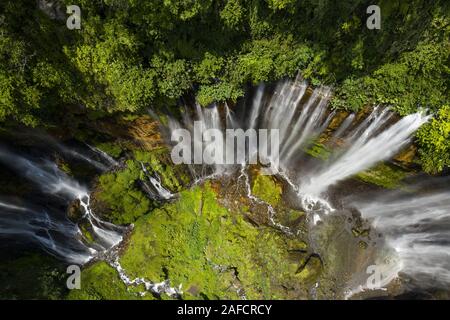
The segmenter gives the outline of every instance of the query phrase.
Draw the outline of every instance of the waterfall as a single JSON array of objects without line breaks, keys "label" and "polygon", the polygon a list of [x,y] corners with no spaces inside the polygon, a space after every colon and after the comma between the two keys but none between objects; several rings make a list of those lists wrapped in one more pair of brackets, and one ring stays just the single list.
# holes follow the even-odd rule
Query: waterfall
[{"label": "waterfall", "polygon": [[87,144],[85,145],[97,154],[103,159],[111,166],[116,166],[119,164],[115,159],[105,152],[101,150],[86,143]]},{"label": "waterfall", "polygon": [[63,145],[59,144],[57,144],[58,148],[64,153],[70,155],[75,158],[77,158],[88,163],[96,168],[101,171],[106,171],[109,167],[105,165],[104,164],[89,157],[73,149],[68,148]]},{"label": "waterfall", "polygon": [[350,126],[352,123],[355,117],[355,116],[354,112],[347,117],[335,132],[333,136],[335,138],[340,138]]},{"label": "waterfall", "polygon": [[94,159],[90,156],[85,153],[72,148],[67,147],[56,140],[51,136],[43,133],[31,131],[35,134],[33,136],[52,146],[56,149],[63,154],[70,156],[75,159],[78,159],[87,163],[101,171],[105,171],[112,165],[117,165],[117,162],[108,155],[102,151],[95,148],[87,144],[86,144],[91,150],[97,154],[104,160],[109,164],[107,165]]},{"label": "waterfall", "polygon": [[[153,199],[158,200],[168,200],[173,198],[175,196],[170,191],[165,188],[164,187],[161,182],[161,179],[155,171],[152,175],[149,173],[144,163],[140,162],[142,170],[152,186],[152,189],[147,186],[146,188],[150,194]],[[153,193],[153,190],[156,191],[156,194]]]},{"label": "waterfall", "polygon": [[[420,112],[409,115],[397,121],[392,120],[394,113],[387,108],[376,106],[368,116],[362,118],[358,125],[352,126],[356,116],[350,113],[330,137],[343,140],[343,147],[333,153],[328,161],[313,168],[308,168],[307,173],[299,164],[299,160],[305,157],[305,149],[324,133],[337,113],[328,111],[328,103],[332,94],[331,88],[327,87],[309,88],[307,83],[298,77],[292,81],[288,80],[280,81],[272,92],[267,92],[263,83],[257,87],[249,110],[244,110],[244,115],[238,118],[225,103],[225,119],[221,118],[218,104],[205,108],[196,103],[193,117],[187,108],[182,123],[169,117],[169,130],[185,128],[193,134],[196,122],[201,129],[215,129],[224,133],[228,129],[240,128],[244,130],[249,129],[278,129],[280,146],[279,158],[270,158],[271,164],[280,165],[279,175],[290,178],[294,182],[301,204],[308,210],[314,210],[318,214],[330,212],[333,208],[322,199],[329,187],[392,157],[409,143],[414,132],[431,117]],[[237,171],[241,162],[234,166],[217,164],[206,166],[189,166],[197,181],[201,177],[215,177]],[[203,135],[191,134],[192,141],[185,142],[200,150],[204,146]],[[230,152],[235,147],[227,142],[224,146],[224,153]],[[315,209],[317,202],[322,202],[321,209]],[[249,154],[256,152],[249,149]]]},{"label": "waterfall", "polygon": [[[0,161],[40,187],[42,191],[53,196],[62,197],[68,204],[74,200],[78,200],[84,212],[83,218],[87,220],[92,230],[96,241],[96,245],[101,247],[103,252],[115,246],[122,241],[121,228],[100,219],[94,214],[90,206],[90,196],[88,190],[81,186],[57,167],[57,165],[49,161],[43,161],[39,164],[2,148],[0,151]],[[51,220],[45,212],[32,212],[26,208],[27,213],[33,213],[36,221],[41,221],[48,222],[42,226],[51,226],[58,231],[62,228],[67,231],[67,228],[72,228],[71,234],[80,234],[78,227],[77,225],[65,222],[61,225]],[[55,251],[52,240],[42,240],[40,244],[47,244],[46,248],[51,251]],[[19,230],[18,227],[13,225],[10,229],[2,229],[2,233],[12,232],[12,230]],[[31,235],[30,231],[25,227],[24,232]],[[63,255],[64,258],[71,259],[70,255],[66,256]],[[65,252],[60,250],[56,252],[62,254]],[[7,205],[3,204],[1,207],[5,208]],[[41,213],[44,215],[39,217]]]},{"label": "waterfall", "polygon": [[[313,139],[319,135],[324,128],[324,123],[321,122],[327,109],[327,104],[331,92],[329,88],[324,89],[320,88],[314,91],[313,95],[309,100],[305,108],[304,108],[286,141],[283,145],[283,149],[281,156],[283,163],[289,163],[289,161],[297,150],[309,139]],[[316,101],[317,103],[316,107],[311,110],[311,108]],[[325,119],[325,124],[330,120]]]},{"label": "waterfall", "polygon": [[306,182],[300,182],[300,193],[308,195],[319,196],[330,186],[355,174],[371,167],[381,161],[389,159],[409,143],[412,135],[421,125],[428,121],[429,117],[421,113],[412,114],[403,118],[377,135],[374,133],[387,123],[390,115],[386,108],[383,111],[379,113],[375,110],[372,114],[373,121],[364,129],[359,127],[353,135],[352,135],[349,148],[343,152],[343,154],[332,160],[322,169],[315,172],[310,172],[306,177],[302,177],[301,180]]},{"label": "waterfall", "polygon": [[[203,108],[196,103],[195,110],[195,117],[204,129],[216,129],[222,131],[231,127],[239,127],[243,129],[256,128],[279,129],[280,145],[280,161],[282,169],[286,171],[297,172],[296,158],[304,153],[304,148],[316,138],[321,135],[335,116],[334,112],[328,113],[328,102],[331,96],[331,89],[326,87],[320,87],[312,91],[307,97],[308,84],[298,78],[294,81],[280,81],[266,104],[263,99],[265,87],[261,85],[257,88],[250,111],[246,113],[248,118],[239,119],[235,118],[227,105],[225,105],[225,124],[223,124],[219,112],[219,108],[216,104],[208,108]],[[409,115],[392,124],[393,113],[387,108],[375,107],[373,111],[356,127],[347,132],[356,117],[351,113],[336,130],[333,136],[344,140],[344,150],[338,150],[328,163],[311,171],[296,180],[302,194],[318,198],[328,187],[369,168],[381,161],[389,159],[409,143],[411,137],[418,128],[428,120],[429,116],[419,113]],[[182,125],[172,118],[169,122],[170,129],[187,128],[191,131],[194,126],[192,118],[187,114]],[[229,166],[215,165],[214,172],[216,176],[227,172]],[[193,146],[199,148],[203,146],[202,136],[194,137]]]},{"label": "waterfall", "polygon": [[[280,159],[270,158],[272,162],[280,165],[277,175],[293,190],[299,205],[307,212],[309,220],[313,226],[326,214],[336,211],[327,201],[329,187],[338,183],[393,157],[410,143],[413,135],[430,117],[421,112],[415,113],[398,119],[388,107],[376,106],[367,114],[349,114],[336,128],[328,129],[329,125],[335,119],[337,112],[329,109],[328,104],[332,95],[331,88],[322,86],[314,89],[298,77],[294,81],[286,80],[278,82],[273,90],[261,84],[256,89],[247,109],[239,110],[239,103],[233,111],[228,105],[214,105],[204,108],[196,103],[195,110],[186,109],[181,122],[169,117],[169,130],[184,129],[194,134],[196,124],[203,129],[215,129],[224,133],[228,129],[279,129]],[[432,275],[434,271],[446,283],[450,267],[445,260],[446,244],[449,239],[444,239],[443,233],[415,232],[406,233],[401,223],[413,225],[414,221],[423,226],[422,221],[413,219],[405,213],[398,216],[392,222],[386,216],[379,226],[381,232],[386,234],[387,249],[380,255],[379,264],[384,276],[381,286],[389,284],[400,272],[406,272],[419,279],[424,275]],[[254,203],[260,205],[265,203],[251,193],[250,180],[246,171],[248,158],[243,162],[232,165],[188,165],[198,181],[208,178],[217,177],[233,173],[237,182],[243,181],[247,196]],[[321,142],[326,148],[339,144],[325,160],[314,161],[309,155],[310,147]],[[276,222],[276,209],[267,204],[270,224],[286,233],[291,233],[288,228]],[[201,148],[205,145],[202,137],[191,133],[192,140],[185,142],[195,148]],[[436,221],[442,214],[440,207],[432,206],[435,213],[429,218]],[[373,212],[380,213],[391,210],[378,203]],[[364,218],[370,217],[369,207],[360,208]],[[426,210],[418,204],[417,214],[425,215]],[[224,152],[229,152],[231,147],[228,142],[224,144]],[[415,263],[420,255],[431,262],[422,261]],[[390,234],[388,226],[397,228],[395,233]],[[361,288],[351,289],[353,293]]]},{"label": "waterfall", "polygon": [[82,240],[82,234],[78,226],[66,218],[64,219],[58,219],[48,214],[47,210],[43,208],[37,210],[27,207],[20,207],[10,203],[0,202],[0,236],[15,236],[19,238],[23,237],[36,243],[49,253],[58,257],[62,257],[70,263],[83,264],[87,262],[97,253],[96,249],[85,244]]},{"label": "waterfall", "polygon": [[[385,239],[385,245],[392,250],[395,258],[388,265],[380,263],[383,273],[383,285],[387,285],[391,280],[396,278],[400,272],[414,279],[413,285],[422,289],[431,288],[448,288],[450,284],[450,235],[449,231],[450,221],[450,191],[439,191],[435,193],[419,196],[412,194],[396,198],[384,196],[369,202],[360,201],[352,204],[361,212],[363,218],[369,219],[376,231],[382,233]],[[363,286],[359,291],[364,290]]]},{"label": "waterfall", "polygon": [[229,107],[227,103],[225,102],[224,106],[225,104],[226,120],[226,127],[229,128],[237,128],[239,127],[234,118],[232,112]]},{"label": "waterfall", "polygon": [[[226,107],[226,115],[225,126],[222,122],[217,104],[207,108],[202,108],[199,104],[195,104],[195,110],[194,119],[187,113],[183,115],[183,122],[181,123],[172,118],[169,118],[168,129],[172,132],[177,129],[185,128],[191,134],[191,138],[189,142],[183,141],[187,148],[193,147],[194,151],[192,155],[192,161],[193,165],[188,165],[190,170],[194,177],[194,180],[199,181],[207,177],[216,177],[227,173],[232,166],[224,164],[215,164],[209,165],[199,164],[204,160],[195,158],[195,153],[202,155],[205,144],[203,140],[203,132],[206,130],[213,129],[222,132],[226,129],[227,123],[232,126],[237,124],[230,110]],[[197,152],[194,150],[201,150]]]},{"label": "waterfall", "polygon": [[257,92],[253,101],[253,106],[252,104],[251,112],[248,123],[248,127],[251,128],[255,128],[256,126],[257,120],[259,116],[260,110],[262,106],[262,100],[264,92],[264,84],[260,84],[258,87]]}]

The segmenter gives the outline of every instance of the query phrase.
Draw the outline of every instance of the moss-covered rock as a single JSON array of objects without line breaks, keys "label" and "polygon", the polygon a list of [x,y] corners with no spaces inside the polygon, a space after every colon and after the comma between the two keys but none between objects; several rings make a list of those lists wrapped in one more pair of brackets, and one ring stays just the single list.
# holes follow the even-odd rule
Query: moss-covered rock
[{"label": "moss-covered rock", "polygon": [[307,154],[311,156],[322,160],[326,160],[330,158],[331,152],[332,151],[323,144],[319,142],[314,142],[309,148],[305,150]]},{"label": "moss-covered rock", "polygon": [[255,196],[273,206],[276,206],[279,202],[281,198],[282,190],[281,186],[274,180],[273,176],[265,175],[257,175],[253,181],[252,192]]},{"label": "moss-covered rock", "polygon": [[177,287],[181,285],[184,293],[182,298],[235,299],[240,298],[244,293],[247,298],[256,299],[278,299],[290,297],[302,298],[306,295],[305,287],[298,278],[296,273],[300,266],[298,260],[292,260],[290,252],[294,246],[298,251],[304,249],[306,244],[300,241],[288,243],[283,235],[271,228],[262,227],[258,228],[245,221],[241,213],[230,211],[218,204],[214,191],[207,185],[203,187],[196,187],[191,190],[182,192],[178,202],[166,205],[137,220],[127,249],[119,261],[131,278],[142,277],[157,282],[169,279],[172,286]]},{"label": "moss-covered rock", "polygon": [[148,184],[148,178],[142,168],[143,165],[150,174],[156,174],[161,180],[162,185],[174,193],[178,192],[190,183],[190,177],[187,175],[186,168],[182,166],[174,166],[171,162],[167,148],[157,148],[151,151],[136,151],[132,154],[132,158],[126,161],[121,168],[113,172],[107,172],[99,177],[97,187],[92,196],[92,204],[96,213],[101,215],[104,218],[116,224],[127,224],[132,223],[141,216],[149,212],[158,205],[146,195],[143,183]]},{"label": "moss-covered rock", "polygon": [[299,280],[305,283],[311,283],[317,280],[321,272],[322,267],[322,263],[320,258],[319,257],[314,255],[310,255],[306,260],[305,262],[301,261],[303,263],[297,271],[296,275]]},{"label": "moss-covered rock", "polygon": [[123,149],[119,141],[114,141],[116,142],[105,142],[96,144],[96,147],[100,150],[115,158],[116,158],[120,157],[123,152]]},{"label": "moss-covered rock", "polygon": [[137,183],[142,174],[141,168],[137,162],[132,160],[127,160],[125,169],[115,172],[107,173],[100,176],[98,187],[93,196],[93,205],[96,211],[108,220],[116,224],[126,224],[134,222],[138,218],[151,210],[151,200],[147,198],[145,194],[139,189]]},{"label": "moss-covered rock", "polygon": [[178,192],[190,183],[190,178],[188,175],[187,168],[183,165],[174,165],[171,160],[169,150],[166,148],[158,148],[151,152],[137,151],[134,154],[135,159],[145,165],[150,172],[155,172],[161,179],[162,184],[172,192]]},{"label": "moss-covered rock", "polygon": [[[121,280],[117,272],[105,262],[99,262],[83,270],[81,277],[81,289],[72,289],[66,298],[70,300],[128,300],[141,298],[133,288],[128,288]],[[151,294],[147,297],[151,299]]]},{"label": "moss-covered rock", "polygon": [[390,165],[382,163],[372,168],[358,174],[357,177],[358,179],[368,183],[374,184],[388,189],[393,189],[397,188],[401,186],[401,182],[404,178],[408,176],[408,173],[401,168]]}]

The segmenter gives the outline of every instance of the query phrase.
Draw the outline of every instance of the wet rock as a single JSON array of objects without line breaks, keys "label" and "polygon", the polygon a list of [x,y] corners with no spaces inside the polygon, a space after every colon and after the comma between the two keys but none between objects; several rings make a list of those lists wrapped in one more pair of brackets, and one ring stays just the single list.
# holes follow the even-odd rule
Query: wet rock
[{"label": "wet rock", "polygon": [[279,208],[277,211],[276,215],[276,219],[278,222],[296,232],[299,230],[306,230],[306,213],[303,211],[290,209],[288,208]]},{"label": "wet rock", "polygon": [[81,206],[80,200],[76,199],[70,205],[67,211],[67,215],[70,220],[74,222],[76,222],[80,220],[83,216],[84,215],[84,211],[82,207]]},{"label": "wet rock", "polygon": [[52,19],[57,20],[65,20],[66,16],[63,10],[63,6],[58,1],[38,0],[37,4],[39,9]]},{"label": "wet rock", "polygon": [[367,249],[368,245],[367,243],[363,241],[359,241],[359,242],[358,244],[361,249]]},{"label": "wet rock", "polygon": [[308,283],[313,282],[320,276],[322,269],[322,262],[319,256],[314,254],[312,256],[311,254],[303,264],[301,260],[301,264],[298,269],[296,273],[297,278],[301,281],[303,282],[307,282]]},{"label": "wet rock", "polygon": [[410,168],[414,162],[415,159],[417,154],[417,148],[415,145],[411,145],[400,153],[394,158],[394,161],[402,165],[403,167]]}]

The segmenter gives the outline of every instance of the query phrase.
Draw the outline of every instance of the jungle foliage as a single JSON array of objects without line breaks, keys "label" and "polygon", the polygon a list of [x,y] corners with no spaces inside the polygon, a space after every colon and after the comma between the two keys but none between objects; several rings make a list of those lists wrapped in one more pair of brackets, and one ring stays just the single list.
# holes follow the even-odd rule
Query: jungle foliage
[{"label": "jungle foliage", "polygon": [[449,104],[450,42],[450,6],[448,1],[398,0],[379,0],[378,4],[381,8],[381,30],[369,30],[366,26],[366,8],[373,2],[366,0],[321,1],[263,0],[151,0],[147,1],[125,0],[77,0],[82,12],[82,30],[67,30],[65,5],[74,2],[64,0],[47,2],[60,3],[60,14],[51,14],[26,0],[4,0],[0,4],[0,121],[6,123],[13,121],[33,126],[47,126],[70,111],[82,109],[94,118],[117,112],[143,112],[150,106],[155,108],[174,104],[185,95],[194,94],[203,106],[215,101],[236,100],[243,95],[247,86],[264,81],[274,81],[287,76],[294,77],[298,72],[314,85],[325,84],[334,86],[335,90],[332,106],[339,109],[357,110],[368,104],[387,104],[403,115],[425,108],[433,112]]}]

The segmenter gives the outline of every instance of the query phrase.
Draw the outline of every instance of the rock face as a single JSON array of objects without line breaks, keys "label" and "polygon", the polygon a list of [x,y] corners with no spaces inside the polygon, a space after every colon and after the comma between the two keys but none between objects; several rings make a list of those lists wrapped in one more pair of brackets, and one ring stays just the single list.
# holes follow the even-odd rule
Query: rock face
[{"label": "rock face", "polygon": [[39,9],[52,19],[59,20],[65,20],[66,16],[63,9],[64,7],[60,2],[56,0],[52,1],[42,0],[38,0],[37,3]]},{"label": "rock face", "polygon": [[81,207],[80,200],[77,199],[72,202],[67,211],[67,215],[70,220],[74,222],[75,222],[79,221],[82,217],[84,213],[83,214],[83,210]]}]

